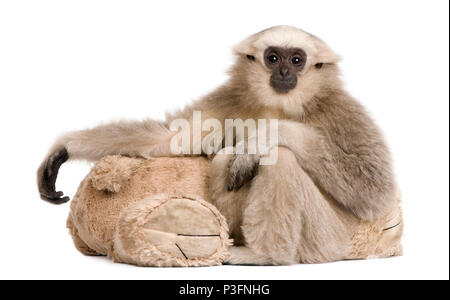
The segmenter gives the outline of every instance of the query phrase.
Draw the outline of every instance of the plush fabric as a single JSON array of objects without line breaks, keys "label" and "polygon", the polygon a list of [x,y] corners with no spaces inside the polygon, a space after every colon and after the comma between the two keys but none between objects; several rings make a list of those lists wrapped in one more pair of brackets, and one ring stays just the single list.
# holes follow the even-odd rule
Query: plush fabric
[{"label": "plush fabric", "polygon": [[[187,157],[169,158],[141,159],[118,156],[108,156],[98,161],[81,184],[71,204],[71,209],[67,223],[75,245],[80,252],[87,255],[107,255],[115,261],[143,266],[207,266],[220,265],[228,259],[230,254],[228,248],[232,243],[228,235],[228,226],[225,219],[215,206],[211,204],[208,188],[211,162],[203,157],[191,158]],[[402,250],[400,242],[403,227],[400,205],[384,217],[373,222],[362,222],[349,215],[342,215],[353,231],[353,237],[347,259],[359,259],[400,255]]]},{"label": "plush fabric", "polygon": [[80,186],[71,204],[71,210],[67,223],[76,246],[85,255],[109,255],[114,261],[146,266],[205,266],[218,265],[228,258],[229,253],[227,248],[230,243],[227,224],[224,218],[213,205],[205,201],[207,186],[207,172],[200,172],[209,168],[209,162],[203,158],[163,158],[147,160],[130,158],[119,156],[109,156],[99,160]]}]

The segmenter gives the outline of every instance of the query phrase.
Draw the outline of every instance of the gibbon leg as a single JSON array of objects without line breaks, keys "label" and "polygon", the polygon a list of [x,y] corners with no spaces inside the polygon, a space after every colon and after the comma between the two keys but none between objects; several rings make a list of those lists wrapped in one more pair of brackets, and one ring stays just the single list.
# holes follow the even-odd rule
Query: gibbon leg
[{"label": "gibbon leg", "polygon": [[219,210],[226,219],[228,224],[230,236],[233,240],[234,245],[244,245],[244,239],[241,228],[243,207],[247,198],[249,189],[248,185],[243,186],[241,189],[235,192],[229,192],[227,189],[227,180],[230,161],[234,156],[231,154],[226,154],[227,150],[233,153],[233,147],[229,147],[232,149],[225,148],[217,153],[212,162],[209,186],[210,198],[212,202]]},{"label": "gibbon leg", "polygon": [[349,230],[339,217],[338,209],[322,195],[317,187],[298,163],[293,152],[284,147],[280,147],[271,151],[278,151],[278,161],[273,165],[266,166],[260,165],[257,176],[249,183],[249,189],[245,199],[233,199],[239,201],[244,201],[242,216],[242,231],[245,241],[245,247],[231,248],[232,255],[228,263],[233,264],[285,264],[325,262],[343,259],[348,251],[350,236]]}]

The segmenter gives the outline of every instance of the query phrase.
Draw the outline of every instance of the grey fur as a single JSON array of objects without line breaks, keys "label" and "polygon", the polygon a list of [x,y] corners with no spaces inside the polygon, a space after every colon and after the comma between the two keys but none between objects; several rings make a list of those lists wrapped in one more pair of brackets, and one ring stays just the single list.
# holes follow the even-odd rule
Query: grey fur
[{"label": "grey fur", "polygon": [[[116,154],[141,157],[172,156],[169,145],[173,134],[167,127],[173,119],[184,118],[192,122],[192,111],[201,111],[204,119],[215,118],[224,124],[224,119],[279,119],[279,142],[273,150],[280,150],[279,162],[272,166],[259,166],[257,174],[253,179],[259,158],[245,154],[233,157],[221,154],[214,157],[211,178],[211,193],[214,203],[227,219],[234,242],[244,248],[233,249],[231,263],[289,264],[299,262],[319,262],[343,259],[352,233],[339,213],[351,211],[356,219],[371,220],[385,214],[396,202],[397,187],[392,169],[390,152],[379,129],[366,112],[343,88],[337,64],[340,58],[322,41],[314,36],[292,27],[282,26],[268,29],[247,38],[235,48],[236,62],[230,71],[231,77],[227,83],[203,98],[182,110],[168,115],[166,122],[147,121],[141,122],[120,122],[104,125],[91,129],[69,133],[58,139],[43,162],[38,172],[38,185],[41,192],[50,193],[56,203],[64,199],[44,176],[46,170],[53,170],[52,157],[63,148],[67,150],[69,158],[96,160],[105,155]],[[298,84],[286,94],[276,93],[269,84],[270,72],[261,60],[266,46],[283,46],[303,48],[308,58],[304,68],[298,75]],[[203,132],[203,137],[209,132]]]}]

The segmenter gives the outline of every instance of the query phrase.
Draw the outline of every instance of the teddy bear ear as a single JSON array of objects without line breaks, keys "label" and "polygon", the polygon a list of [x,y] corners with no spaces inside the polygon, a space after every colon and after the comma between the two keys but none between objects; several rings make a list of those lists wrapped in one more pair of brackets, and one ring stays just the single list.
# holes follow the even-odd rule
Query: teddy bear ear
[{"label": "teddy bear ear", "polygon": [[136,170],[143,162],[143,160],[134,158],[130,158],[118,155],[111,156],[105,156],[97,162],[91,170],[89,177],[94,188],[100,191],[105,191],[113,193],[118,193],[121,189],[129,180]]}]

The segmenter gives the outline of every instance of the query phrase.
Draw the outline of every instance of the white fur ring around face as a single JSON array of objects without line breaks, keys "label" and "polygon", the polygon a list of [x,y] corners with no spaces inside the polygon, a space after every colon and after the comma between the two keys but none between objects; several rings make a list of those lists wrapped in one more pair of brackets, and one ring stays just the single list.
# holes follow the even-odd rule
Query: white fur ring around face
[{"label": "white fur ring around face", "polygon": [[123,211],[120,216],[116,228],[116,233],[114,239],[114,257],[115,261],[145,266],[206,266],[219,265],[229,257],[228,246],[232,243],[228,238],[228,229],[224,218],[213,205],[200,199],[180,198],[173,198],[159,195],[135,202]]}]

